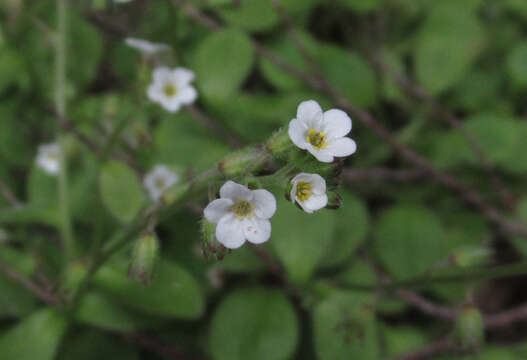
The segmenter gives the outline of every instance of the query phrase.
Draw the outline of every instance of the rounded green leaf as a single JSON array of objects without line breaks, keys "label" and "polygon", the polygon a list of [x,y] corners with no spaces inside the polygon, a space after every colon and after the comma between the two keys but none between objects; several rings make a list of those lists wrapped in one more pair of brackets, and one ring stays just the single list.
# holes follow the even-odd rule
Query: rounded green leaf
[{"label": "rounded green leaf", "polygon": [[100,360],[140,360],[138,351],[133,347],[127,345],[126,343],[117,341],[113,338],[101,332],[91,331],[84,331],[72,335],[62,347],[57,360],[91,360],[95,359]]},{"label": "rounded green leaf", "polygon": [[196,82],[202,93],[205,97],[216,98],[225,98],[231,96],[241,85],[249,73],[252,67],[254,58],[253,49],[251,42],[247,35],[239,31],[230,29],[215,32],[204,39],[199,45],[194,56],[193,67],[196,73]]},{"label": "rounded green leaf", "polygon": [[428,269],[448,257],[448,248],[445,243],[446,237],[442,224],[434,214],[425,208],[409,205],[397,205],[382,213],[376,225],[375,238],[375,247],[376,253],[391,275],[398,279],[406,279],[420,276]]},{"label": "rounded green leaf", "polygon": [[334,236],[335,224],[335,220],[334,213],[327,210],[320,210],[312,214],[308,214],[299,209],[293,204],[285,200],[278,200],[278,209],[272,220],[272,232],[271,243],[281,261],[284,265],[289,278],[296,283],[304,283],[308,281],[312,275],[324,254],[323,250],[330,244]]},{"label": "rounded green leaf", "polygon": [[53,309],[46,308],[35,313],[26,318],[11,329],[0,338],[0,352],[2,360],[53,360],[67,325],[66,319]]},{"label": "rounded green leaf", "polygon": [[124,222],[128,222],[132,220],[138,212],[142,206],[144,201],[144,195],[142,186],[133,171],[128,167],[122,163],[115,161],[110,161],[102,167],[99,179],[99,189],[103,202],[108,209],[115,217]]},{"label": "rounded green leaf", "polygon": [[213,316],[210,335],[211,351],[215,360],[285,360],[291,357],[295,349],[298,336],[298,328],[297,319],[293,307],[285,296],[279,292],[262,288],[252,288],[239,290],[229,295],[219,306]]},{"label": "rounded green leaf", "polygon": [[146,287],[127,278],[127,267],[125,263],[106,266],[99,270],[95,278],[96,285],[113,299],[131,308],[155,315],[174,318],[191,319],[199,317],[204,309],[204,298],[201,290],[193,276],[177,264],[166,261],[161,261],[156,275],[150,285]]},{"label": "rounded green leaf", "polygon": [[527,87],[527,42],[522,42],[517,45],[508,55],[506,64],[507,68],[508,74],[513,84],[523,88]]},{"label": "rounded green leaf", "polygon": [[242,29],[250,31],[263,31],[268,30],[278,23],[279,19],[270,1],[252,0],[241,1],[239,6],[232,6],[221,10],[220,13],[221,17],[227,22]]}]

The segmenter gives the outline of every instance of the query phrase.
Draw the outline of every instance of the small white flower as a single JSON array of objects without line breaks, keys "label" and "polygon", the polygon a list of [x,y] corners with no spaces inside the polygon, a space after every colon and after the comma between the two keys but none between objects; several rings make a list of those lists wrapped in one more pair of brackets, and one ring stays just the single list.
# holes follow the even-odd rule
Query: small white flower
[{"label": "small white flower", "polygon": [[259,244],[269,240],[271,233],[271,224],[269,220],[274,214],[276,210],[276,199],[269,191],[261,189],[255,190],[251,190],[244,186],[228,180],[220,189],[220,198],[215,200],[208,204],[204,211],[204,216],[210,223],[217,224],[216,229],[216,237],[218,241],[226,247],[233,249],[241,247],[246,240],[254,244]]},{"label": "small white flower", "polygon": [[171,49],[168,45],[160,43],[153,43],[146,40],[135,38],[129,38],[131,37],[125,39],[125,43],[129,46],[142,52],[148,55],[152,55],[157,53],[167,51]]},{"label": "small white flower", "polygon": [[157,67],[153,73],[153,81],[149,87],[147,92],[149,99],[162,105],[167,110],[171,112],[176,112],[184,105],[194,102],[197,97],[197,93],[194,87],[190,85],[194,78],[194,74],[192,71],[182,68],[176,68],[172,70],[166,67]]},{"label": "small white flower", "polygon": [[152,200],[157,202],[161,197],[165,191],[174,185],[179,179],[178,175],[170,170],[167,166],[163,165],[157,165],[144,177],[144,184],[147,189]]},{"label": "small white flower", "polygon": [[41,168],[47,173],[51,175],[55,175],[59,172],[60,168],[60,146],[56,143],[46,144],[40,145],[38,149],[38,153],[36,159],[37,166]]},{"label": "small white flower", "polygon": [[326,182],[324,178],[317,174],[300,173],[291,180],[292,187],[290,195],[292,203],[296,201],[305,212],[310,213],[325,207],[329,201],[326,192]]},{"label": "small white flower", "polygon": [[317,101],[311,100],[302,102],[298,107],[296,119],[291,120],[288,131],[289,136],[293,143],[301,149],[308,151],[320,161],[329,163],[333,161],[334,157],[344,157],[353,154],[356,150],[356,142],[346,136],[351,130],[352,126],[352,122],[346,113],[341,110],[333,109],[323,112]]}]

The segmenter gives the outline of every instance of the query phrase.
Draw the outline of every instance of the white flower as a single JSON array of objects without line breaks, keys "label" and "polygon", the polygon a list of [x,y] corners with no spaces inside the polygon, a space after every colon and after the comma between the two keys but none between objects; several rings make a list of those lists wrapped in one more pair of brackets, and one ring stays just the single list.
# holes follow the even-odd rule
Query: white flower
[{"label": "white flower", "polygon": [[326,192],[326,182],[324,178],[317,174],[300,173],[291,180],[292,186],[290,195],[292,203],[296,201],[305,212],[310,213],[325,207],[329,201]]},{"label": "white flower", "polygon": [[176,68],[172,70],[166,67],[157,67],[153,73],[153,81],[149,87],[147,92],[149,99],[162,105],[167,110],[171,112],[175,112],[179,110],[181,106],[194,102],[197,97],[197,93],[194,87],[189,84],[194,78],[194,74],[192,71],[182,68]]},{"label": "white flower", "polygon": [[142,52],[146,54],[151,55],[162,52],[170,50],[170,47],[168,45],[160,43],[153,43],[146,40],[135,38],[129,38],[131,37],[125,39],[125,43],[129,46]]},{"label": "white flower", "polygon": [[167,166],[163,165],[157,165],[144,177],[144,184],[149,192],[150,196],[153,201],[158,201],[166,190],[173,186],[179,179],[178,175],[171,171]]},{"label": "white flower", "polygon": [[41,168],[47,173],[51,175],[55,175],[59,172],[60,168],[60,146],[56,143],[46,144],[40,145],[38,149],[38,153],[36,159],[37,166]]},{"label": "white flower", "polygon": [[220,199],[217,199],[208,204],[204,211],[205,218],[211,223],[216,224],[216,237],[218,241],[226,247],[233,249],[238,248],[244,244],[245,240],[255,244],[259,244],[269,240],[271,233],[271,224],[269,220],[276,211],[276,201],[273,195],[269,191],[261,189],[257,190],[251,190],[244,186],[228,180],[220,189]]},{"label": "white flower", "polygon": [[333,109],[323,112],[317,101],[311,100],[302,102],[298,107],[296,119],[291,120],[288,131],[289,136],[293,143],[301,149],[308,151],[320,161],[329,163],[333,161],[334,157],[344,157],[353,154],[356,150],[356,143],[351,139],[345,136],[351,131],[352,126],[352,122],[346,113],[341,110]]}]

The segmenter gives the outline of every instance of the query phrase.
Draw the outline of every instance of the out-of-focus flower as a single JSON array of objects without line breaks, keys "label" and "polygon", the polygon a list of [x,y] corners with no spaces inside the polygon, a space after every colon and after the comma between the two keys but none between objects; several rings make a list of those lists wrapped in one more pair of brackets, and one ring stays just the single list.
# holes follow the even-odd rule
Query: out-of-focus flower
[{"label": "out-of-focus flower", "polygon": [[170,50],[170,48],[168,45],[160,43],[153,43],[143,39],[133,38],[130,37],[125,39],[125,43],[129,46],[142,52],[145,54],[150,55]]},{"label": "out-of-focus flower", "polygon": [[152,200],[157,202],[161,197],[165,191],[175,184],[179,179],[178,175],[170,170],[167,166],[163,165],[157,165],[144,177],[144,184],[149,193]]},{"label": "out-of-focus flower", "polygon": [[244,186],[228,180],[220,189],[220,199],[217,199],[208,204],[204,211],[204,216],[209,223],[217,224],[215,233],[218,241],[226,247],[233,249],[241,247],[246,240],[252,243],[257,244],[263,243],[269,239],[271,234],[271,224],[269,220],[274,214],[276,210],[276,199],[269,191],[261,189],[255,190],[251,190]]},{"label": "out-of-focus flower", "polygon": [[147,91],[149,99],[162,105],[167,111],[176,112],[180,109],[182,105],[186,105],[194,102],[197,97],[197,92],[194,87],[190,84],[194,79],[194,73],[191,71],[180,67],[172,70],[166,67],[157,67],[153,73],[153,80]]},{"label": "out-of-focus flower", "polygon": [[36,161],[37,166],[43,169],[47,173],[51,175],[55,175],[59,172],[60,168],[60,148],[59,144],[55,143],[48,144],[44,144],[39,146]]},{"label": "out-of-focus flower", "polygon": [[312,100],[302,102],[298,107],[297,112],[297,117],[290,122],[288,132],[290,138],[295,145],[301,149],[309,151],[318,160],[322,162],[332,162],[335,157],[344,157],[353,154],[356,150],[356,145],[355,141],[345,136],[351,131],[352,126],[352,122],[346,113],[341,110],[333,109],[323,112],[317,101]]},{"label": "out-of-focus flower", "polygon": [[292,188],[290,193],[291,201],[294,202],[296,201],[305,212],[310,213],[325,207],[328,202],[328,197],[326,193],[326,180],[317,174],[300,173],[291,180]]}]

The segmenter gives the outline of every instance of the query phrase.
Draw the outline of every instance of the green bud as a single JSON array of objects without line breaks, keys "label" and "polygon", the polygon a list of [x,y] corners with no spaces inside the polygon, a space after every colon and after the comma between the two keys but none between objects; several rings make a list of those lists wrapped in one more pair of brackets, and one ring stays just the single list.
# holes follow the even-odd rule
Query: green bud
[{"label": "green bud", "polygon": [[155,233],[151,232],[144,233],[135,243],[133,250],[132,257],[128,272],[129,278],[136,280],[148,286],[152,280],[159,256],[159,241]]},{"label": "green bud", "polygon": [[287,128],[281,128],[271,136],[266,145],[269,150],[273,156],[281,158],[285,156],[290,149],[291,149],[295,146],[290,139],[288,133]]},{"label": "green bud", "polygon": [[216,225],[209,222],[203,218],[201,222],[202,244],[201,243],[203,253],[206,258],[214,257],[218,260],[222,260],[228,252],[227,248],[217,241],[215,233],[216,229]]},{"label": "green bud", "polygon": [[476,349],[480,347],[484,340],[484,329],[483,318],[479,310],[472,304],[465,304],[458,315],[456,327],[456,337],[463,349]]},{"label": "green bud", "polygon": [[222,173],[228,177],[234,177],[243,173],[247,173],[256,170],[261,164],[263,159],[261,158],[264,156],[260,150],[254,147],[250,147],[245,149],[239,150],[227,155],[219,164],[219,169]]},{"label": "green bud", "polygon": [[450,259],[451,263],[456,266],[461,267],[469,267],[479,265],[488,262],[493,255],[493,251],[489,248],[485,246],[478,245],[474,246],[466,246],[455,250]]}]

